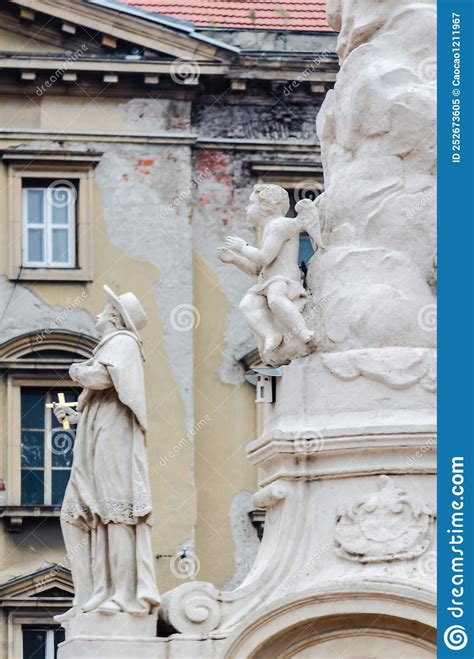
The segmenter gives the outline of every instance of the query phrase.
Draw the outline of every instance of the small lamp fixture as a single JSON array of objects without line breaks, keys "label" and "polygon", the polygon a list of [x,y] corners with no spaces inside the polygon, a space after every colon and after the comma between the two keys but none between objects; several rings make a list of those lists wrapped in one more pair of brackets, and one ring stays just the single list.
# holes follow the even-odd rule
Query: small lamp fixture
[{"label": "small lamp fixture", "polygon": [[256,387],[256,403],[273,403],[276,399],[276,378],[283,376],[282,368],[258,367],[250,370],[245,373],[245,379],[250,383]]}]

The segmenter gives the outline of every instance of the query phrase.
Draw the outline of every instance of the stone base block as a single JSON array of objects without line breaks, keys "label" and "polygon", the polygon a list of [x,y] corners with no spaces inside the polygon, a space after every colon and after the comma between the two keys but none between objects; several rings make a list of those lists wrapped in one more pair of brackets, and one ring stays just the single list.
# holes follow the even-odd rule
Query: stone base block
[{"label": "stone base block", "polygon": [[70,620],[63,623],[66,634],[66,639],[70,640],[77,637],[85,637],[89,638],[102,637],[111,637],[109,638],[125,637],[142,638],[147,639],[156,637],[157,615],[137,616],[122,612],[112,615],[107,615],[97,612],[89,612],[87,613],[79,613]]},{"label": "stone base block", "polygon": [[165,640],[158,639],[110,638],[104,637],[88,638],[82,637],[65,641],[58,647],[58,659],[165,659],[167,644]]},{"label": "stone base block", "polygon": [[80,613],[63,624],[66,632],[66,641],[59,646],[58,659],[136,659],[159,659],[166,654],[160,654],[159,642],[156,636],[156,629],[157,619],[155,614],[142,617],[134,616],[127,613],[118,613],[111,616],[96,612]]}]

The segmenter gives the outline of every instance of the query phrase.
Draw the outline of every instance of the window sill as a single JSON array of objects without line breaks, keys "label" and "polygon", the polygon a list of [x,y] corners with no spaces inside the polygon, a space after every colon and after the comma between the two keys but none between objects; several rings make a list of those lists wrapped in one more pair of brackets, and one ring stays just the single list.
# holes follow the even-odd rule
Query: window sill
[{"label": "window sill", "polygon": [[13,281],[49,281],[88,282],[92,281],[92,273],[86,269],[66,268],[21,268],[22,271],[10,272],[9,279]]},{"label": "window sill", "polygon": [[60,506],[45,505],[39,506],[20,506],[13,505],[0,508],[0,517],[5,519],[7,523],[7,530],[10,532],[21,532],[23,528],[23,520],[33,518],[59,518],[61,509]]}]

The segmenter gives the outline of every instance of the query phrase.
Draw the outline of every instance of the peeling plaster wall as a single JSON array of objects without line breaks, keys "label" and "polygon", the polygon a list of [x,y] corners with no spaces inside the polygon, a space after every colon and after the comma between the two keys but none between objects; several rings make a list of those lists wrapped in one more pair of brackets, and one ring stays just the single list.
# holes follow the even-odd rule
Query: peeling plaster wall
[{"label": "peeling plaster wall", "polygon": [[[162,555],[156,563],[160,588],[164,591],[180,582],[172,573],[170,558],[183,547],[195,552],[200,564],[200,577],[221,586],[238,584],[248,566],[257,533],[247,525],[248,494],[256,489],[256,475],[246,458],[246,444],[256,437],[255,391],[244,379],[240,360],[255,344],[238,310],[238,303],[253,281],[242,273],[219,262],[215,252],[228,234],[240,235],[255,245],[257,233],[245,222],[245,210],[251,189],[258,179],[251,171],[251,163],[314,160],[314,153],[306,151],[216,148],[209,149],[178,142],[171,144],[132,144],[134,136],[154,134],[198,134],[205,137],[233,136],[275,140],[305,137],[314,121],[315,109],[295,108],[296,125],[284,121],[290,110],[257,108],[243,97],[229,119],[227,110],[206,101],[198,102],[192,112],[190,101],[143,98],[99,98],[93,103],[79,97],[44,96],[26,109],[21,96],[4,101],[0,110],[0,124],[17,128],[68,131],[115,131],[122,136],[131,135],[128,143],[68,140],[62,142],[3,140],[5,148],[104,152],[95,172],[96,193],[92,230],[94,281],[90,283],[13,283],[1,275],[6,272],[6,222],[0,229],[0,316],[7,306],[2,332],[2,341],[27,331],[46,329],[60,318],[60,328],[94,335],[94,318],[105,303],[101,285],[106,282],[118,291],[134,290],[143,302],[150,322],[143,335],[147,360],[145,365],[150,426],[148,445],[156,523],[153,534],[153,553]],[[15,563],[6,562],[0,580],[37,568],[46,558],[24,544],[17,548],[15,539],[0,531],[0,545],[9,557],[16,550]],[[51,534],[51,560],[62,560],[62,545]],[[66,304],[84,292],[84,302],[65,315]],[[7,213],[6,195],[0,195],[0,210],[5,218]],[[6,187],[5,166],[0,166],[0,185]],[[265,127],[269,122],[280,128],[273,130]],[[6,461],[4,447],[0,467]]]},{"label": "peeling plaster wall", "polygon": [[[190,214],[191,153],[188,146],[114,144],[97,142],[30,143],[9,140],[8,147],[104,152],[103,157],[95,172],[96,188],[92,230],[94,281],[90,283],[11,282],[5,277],[0,277],[0,319],[6,307],[4,322],[0,329],[2,341],[27,331],[49,329],[60,319],[60,328],[95,335],[94,318],[104,305],[103,282],[120,292],[131,290],[138,294],[147,313],[149,324],[142,333],[147,359],[145,366],[149,423],[148,444],[152,493],[156,523],[153,532],[153,554],[176,554],[184,539],[193,538],[196,521],[196,490],[194,472],[193,426],[193,330],[183,332],[175,329],[171,323],[173,307],[182,303],[192,303],[193,277]],[[49,533],[42,540],[50,549],[39,552],[28,544],[0,529],[0,549],[7,558],[0,568],[0,581],[37,569],[45,560],[60,561],[65,557],[57,521],[48,522]],[[178,130],[188,122],[184,105],[165,102],[162,107],[149,99],[124,104],[107,99],[111,111],[110,128],[119,116],[121,121],[145,120],[148,130],[161,119],[160,129]],[[71,107],[80,105],[77,100],[63,104],[56,98],[53,104],[57,130],[67,130],[71,123]],[[172,574],[169,560],[157,560],[157,577],[162,591],[180,582]],[[0,272],[6,272],[7,224],[2,222],[0,237]],[[89,127],[103,120],[103,109],[90,104],[87,108]],[[11,119],[17,104],[14,98],[10,105],[5,101],[0,112],[0,121],[3,125]],[[6,442],[2,441],[1,480],[5,479]],[[68,313],[65,305],[82,294],[81,304]],[[6,401],[2,385],[0,416],[4,422]],[[0,195],[1,214],[6,217],[7,195]],[[172,120],[176,107],[183,111],[183,123]],[[0,166],[0,182],[5,190],[6,167]],[[50,122],[51,102],[47,102],[47,115]],[[26,128],[37,126],[32,118]],[[172,459],[162,459],[172,452]],[[53,530],[57,527],[57,543]],[[179,204],[172,203],[179,195]]]},{"label": "peeling plaster wall", "polygon": [[251,180],[242,173],[242,157],[230,151],[212,150],[214,151],[197,150],[194,167],[197,176],[202,175],[196,191],[193,218],[193,248],[212,269],[219,279],[219,283],[231,305],[226,330],[225,347],[220,368],[220,375],[223,382],[236,384],[242,382],[243,374],[236,361],[253,348],[254,343],[249,330],[238,310],[238,304],[252,280],[239,270],[222,263],[217,257],[217,248],[222,245],[227,235],[239,235],[254,244],[256,237],[255,229],[245,222],[245,211],[252,184]]},{"label": "peeling plaster wall", "polygon": [[[165,147],[149,145],[145,148],[114,146],[108,149],[97,169],[96,179],[101,189],[103,204],[103,213],[110,239],[133,258],[153,263],[159,271],[159,278],[153,285],[164,329],[166,356],[173,370],[185,408],[188,430],[193,427],[192,377],[193,361],[192,327],[187,331],[177,329],[175,307],[184,304],[193,305],[192,256],[189,194],[191,178],[190,155],[189,147]],[[155,339],[152,344],[146,347],[147,352],[161,349]],[[177,208],[172,205],[179,196],[184,200]]]},{"label": "peeling plaster wall", "polygon": [[73,309],[76,299],[83,306],[87,296],[82,297],[79,290],[75,295],[64,298],[64,304],[51,306],[35,292],[19,282],[12,282],[4,276],[0,276],[0,324],[0,342],[4,342],[27,332],[58,329],[75,331],[91,336],[96,336],[95,323],[90,311],[79,307]]}]

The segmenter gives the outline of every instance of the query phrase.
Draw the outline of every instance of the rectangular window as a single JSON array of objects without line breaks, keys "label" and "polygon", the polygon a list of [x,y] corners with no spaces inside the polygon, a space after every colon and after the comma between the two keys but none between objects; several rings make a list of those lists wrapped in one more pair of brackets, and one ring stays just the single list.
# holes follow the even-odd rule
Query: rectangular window
[{"label": "rectangular window", "polygon": [[59,628],[58,629],[42,627],[37,627],[33,625],[22,625],[22,643],[23,647],[22,656],[23,659],[57,659],[58,649],[58,645],[65,640],[65,633],[63,629]]},{"label": "rectangular window", "polygon": [[64,180],[53,181],[46,185],[25,179],[23,189],[22,207],[23,223],[23,248],[22,267],[39,268],[74,268],[76,264],[76,209],[77,189],[73,182]]},{"label": "rectangular window", "polygon": [[[46,405],[58,400],[59,389],[21,387],[21,506],[38,506],[47,505],[60,506],[62,503],[72,464],[75,435],[74,425],[70,430],[65,430],[57,420],[51,408],[46,408]],[[80,392],[71,388],[63,388],[66,402],[76,401]]]}]

